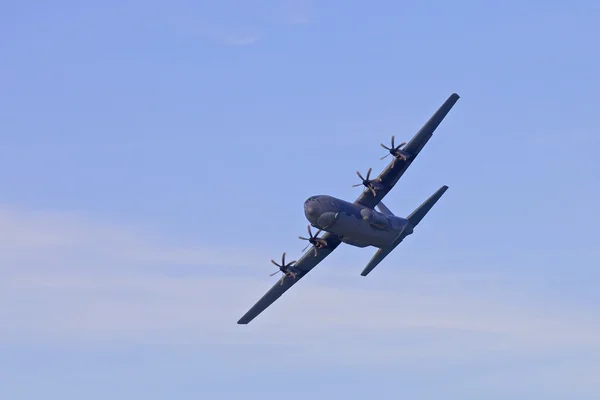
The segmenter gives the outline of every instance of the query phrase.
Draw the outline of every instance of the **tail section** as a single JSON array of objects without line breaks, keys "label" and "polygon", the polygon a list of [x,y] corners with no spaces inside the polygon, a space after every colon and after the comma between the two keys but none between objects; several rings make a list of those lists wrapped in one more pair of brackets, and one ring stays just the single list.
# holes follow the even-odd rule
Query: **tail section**
[{"label": "tail section", "polygon": [[449,187],[445,185],[439,189],[417,208],[407,217],[409,224],[407,228],[389,247],[382,249],[378,249],[375,254],[361,273],[362,276],[366,276],[390,253],[394,250],[397,245],[401,243],[404,238],[412,233],[415,226],[417,226],[424,217],[442,196]]}]

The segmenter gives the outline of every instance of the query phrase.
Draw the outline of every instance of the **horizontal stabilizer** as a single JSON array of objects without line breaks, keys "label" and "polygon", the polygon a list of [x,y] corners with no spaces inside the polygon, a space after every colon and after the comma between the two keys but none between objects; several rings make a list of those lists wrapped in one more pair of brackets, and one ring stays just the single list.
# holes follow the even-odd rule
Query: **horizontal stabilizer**
[{"label": "horizontal stabilizer", "polygon": [[406,236],[412,234],[412,230],[432,208],[449,187],[445,185],[439,189],[408,216],[407,219],[409,222],[408,228],[401,234],[397,238],[389,247],[380,249],[377,251],[361,273],[362,276],[366,276],[388,255],[401,243]]},{"label": "horizontal stabilizer", "polygon": [[379,249],[375,254],[361,273],[362,276],[366,276],[395,248],[401,241],[401,239],[388,248],[384,249]]},{"label": "horizontal stabilizer", "polygon": [[418,225],[423,218],[431,209],[441,197],[449,187],[445,185],[439,189],[408,216],[407,218],[413,227]]}]

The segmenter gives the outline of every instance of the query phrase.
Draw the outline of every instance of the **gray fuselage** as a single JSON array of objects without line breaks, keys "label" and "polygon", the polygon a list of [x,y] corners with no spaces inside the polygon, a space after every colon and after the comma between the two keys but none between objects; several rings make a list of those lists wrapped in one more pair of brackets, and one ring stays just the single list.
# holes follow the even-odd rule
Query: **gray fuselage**
[{"label": "gray fuselage", "polygon": [[325,195],[311,197],[304,202],[304,214],[312,226],[338,236],[342,242],[358,247],[373,246],[379,248],[385,248],[389,246],[401,235],[405,236],[412,233],[412,226],[407,219],[391,215],[386,215],[370,208]]}]

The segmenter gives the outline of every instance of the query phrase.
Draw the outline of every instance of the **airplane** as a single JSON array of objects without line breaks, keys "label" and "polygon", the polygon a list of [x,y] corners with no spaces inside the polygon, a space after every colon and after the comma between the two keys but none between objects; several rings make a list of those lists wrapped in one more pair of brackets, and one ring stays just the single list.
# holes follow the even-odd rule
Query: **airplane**
[{"label": "airplane", "polygon": [[[409,235],[447,190],[448,186],[442,186],[407,217],[403,218],[395,215],[382,203],[382,199],[392,189],[432,136],[434,132],[461,96],[453,92],[408,143],[404,142],[396,146],[393,135],[391,141],[391,147],[380,144],[389,153],[380,159],[393,155],[392,160],[376,178],[371,179],[371,167],[364,178],[358,170],[358,176],[362,182],[352,186],[365,186],[362,194],[352,203],[327,195],[312,196],[304,202],[304,212],[309,224],[307,228],[309,237],[298,237],[309,242],[305,249],[312,245],[312,251],[308,251],[297,261],[286,262],[284,251],[280,264],[272,260],[270,261],[280,269],[270,276],[282,272],[282,276],[261,299],[239,319],[238,324],[248,324],[316,266],[342,243],[362,248],[370,246],[378,249],[360,275],[366,276]],[[319,230],[313,235],[311,226]],[[322,237],[317,237],[322,231],[326,231]]]}]

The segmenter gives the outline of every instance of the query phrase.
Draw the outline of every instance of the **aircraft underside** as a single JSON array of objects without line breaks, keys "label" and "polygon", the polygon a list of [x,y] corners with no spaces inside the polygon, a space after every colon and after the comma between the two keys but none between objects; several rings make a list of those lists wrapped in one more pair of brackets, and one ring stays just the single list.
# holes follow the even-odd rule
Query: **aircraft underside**
[{"label": "aircraft underside", "polygon": [[305,205],[305,215],[313,227],[332,233],[339,237],[341,241],[352,246],[361,247],[373,246],[379,248],[385,248],[391,245],[405,230],[409,224],[406,219],[391,215],[385,215],[372,209],[353,204],[330,196],[313,196]]}]

